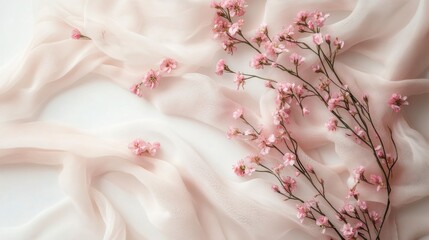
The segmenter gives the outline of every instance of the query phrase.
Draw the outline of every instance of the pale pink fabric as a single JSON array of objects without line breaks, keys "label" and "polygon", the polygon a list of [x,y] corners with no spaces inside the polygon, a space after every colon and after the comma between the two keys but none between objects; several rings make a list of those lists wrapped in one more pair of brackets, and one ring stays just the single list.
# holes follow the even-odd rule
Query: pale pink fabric
[{"label": "pale pink fabric", "polygon": [[[0,239],[277,239],[320,239],[320,230],[316,227],[303,228],[296,217],[294,203],[286,203],[270,190],[271,179],[258,176],[247,179],[236,178],[231,170],[232,163],[254,150],[252,146],[226,139],[226,131],[233,122],[231,114],[239,106],[243,106],[253,121],[267,125],[271,123],[272,95],[259,83],[246,83],[246,91],[237,91],[231,74],[229,81],[214,74],[218,58],[225,57],[216,41],[211,38],[211,25],[213,10],[209,8],[209,0],[152,0],[132,1],[98,0],[79,1],[57,0],[43,3],[39,8],[32,42],[22,59],[0,72],[0,168],[6,169],[11,166],[26,166],[29,180],[36,176],[38,166],[51,167],[58,176],[58,187],[65,197],[28,219],[13,226],[0,226]],[[264,23],[276,28],[291,21],[298,10],[318,9],[331,14],[326,30],[345,39],[345,49],[338,59],[338,70],[346,79],[352,89],[370,94],[376,120],[392,126],[401,157],[393,183],[393,211],[385,229],[384,239],[424,239],[429,237],[427,218],[429,211],[429,150],[426,137],[408,124],[417,122],[408,116],[418,116],[422,109],[412,106],[399,114],[393,114],[386,103],[392,92],[399,92],[409,96],[413,105],[413,96],[429,92],[427,44],[429,40],[429,0],[352,0],[298,1],[254,0],[249,2],[245,31]],[[362,164],[371,169],[375,168],[367,153],[340,134],[327,134],[324,124],[330,117],[324,110],[309,107],[311,111],[310,120],[291,123],[300,129],[296,133],[306,155],[326,179],[326,185],[334,190],[331,197],[344,202],[343,192],[350,181],[352,168]],[[160,86],[152,91],[145,91],[141,100],[126,90],[166,56],[178,60],[178,68],[160,82]],[[126,146],[137,137],[162,143],[161,151],[155,158],[136,159]],[[74,27],[93,40],[72,40],[69,34]],[[247,69],[249,61],[243,54],[235,62],[235,66]],[[383,201],[375,196],[371,201]],[[1,183],[14,186],[14,182]],[[275,77],[276,73],[266,73]]]}]

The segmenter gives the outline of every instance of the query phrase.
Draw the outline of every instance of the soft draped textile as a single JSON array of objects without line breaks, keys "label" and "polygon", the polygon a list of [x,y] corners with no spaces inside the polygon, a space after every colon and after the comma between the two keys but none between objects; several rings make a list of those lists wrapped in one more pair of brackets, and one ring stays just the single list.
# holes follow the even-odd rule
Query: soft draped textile
[{"label": "soft draped textile", "polygon": [[[239,178],[230,170],[233,162],[256,150],[252,145],[227,139],[225,133],[229,126],[238,124],[231,118],[232,111],[242,105],[254,123],[271,125],[272,95],[260,82],[248,82],[245,91],[237,91],[231,76],[219,77],[214,72],[216,61],[223,57],[237,68],[248,68],[250,52],[240,48],[234,58],[227,56],[210,34],[214,12],[207,0],[75,0],[36,1],[34,35],[24,54],[0,72],[0,183],[3,189],[0,195],[0,239],[102,239],[107,240],[158,239],[273,239],[324,239],[317,227],[300,223],[296,216],[295,203],[285,202],[270,189],[272,179],[257,174],[249,178]],[[244,30],[250,33],[264,22],[274,31],[291,22],[298,11],[316,9],[332,14],[324,31],[345,40],[345,48],[338,58],[337,70],[355,92],[369,94],[378,127],[387,134],[386,124],[393,129],[393,136],[399,148],[400,159],[392,184],[392,209],[383,234],[384,239],[429,239],[427,216],[429,212],[429,133],[425,125],[429,87],[429,0],[300,0],[249,0]],[[343,193],[352,179],[352,169],[360,165],[376,169],[369,152],[357,146],[341,132],[328,133],[324,126],[329,114],[314,103],[308,120],[296,119],[291,123],[305,155],[325,178],[332,198],[339,202],[344,201]],[[162,79],[158,88],[144,91],[142,99],[127,90],[165,57],[177,59],[179,68],[170,75]],[[135,138],[161,142],[161,151],[154,157],[135,157],[126,146]],[[385,104],[393,92],[399,92],[410,97],[411,106],[397,115]],[[93,40],[72,40],[69,34],[74,27]],[[276,71],[264,71],[271,78],[285,78]],[[371,202],[384,202],[377,194],[370,195]],[[374,189],[365,189],[361,190],[365,195]]]}]

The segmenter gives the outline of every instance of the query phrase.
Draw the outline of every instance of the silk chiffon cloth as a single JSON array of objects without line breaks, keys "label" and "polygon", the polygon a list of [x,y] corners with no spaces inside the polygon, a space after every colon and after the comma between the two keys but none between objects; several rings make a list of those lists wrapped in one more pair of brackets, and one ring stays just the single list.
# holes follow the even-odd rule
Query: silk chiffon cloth
[{"label": "silk chiffon cloth", "polygon": [[[257,150],[250,145],[226,139],[225,133],[229,126],[239,124],[231,119],[231,112],[241,105],[256,124],[271,125],[272,94],[263,87],[263,83],[253,82],[246,83],[246,91],[237,91],[231,76],[219,77],[214,74],[214,66],[219,58],[230,60],[211,36],[213,10],[209,8],[209,1],[188,0],[116,1],[110,0],[37,2],[34,36],[24,55],[1,72],[0,91],[0,168],[3,175],[12,174],[27,180],[15,182],[2,178],[1,186],[13,189],[12,195],[2,194],[0,239],[314,239],[323,239],[319,228],[308,224],[304,228],[296,218],[295,203],[286,203],[269,189],[273,179],[259,175],[249,178],[239,178],[232,173],[231,166],[235,161]],[[311,0],[303,1],[249,0],[244,31],[252,32],[262,23],[267,23],[273,31],[290,22],[298,11],[317,9],[332,14],[324,31],[346,40],[345,49],[338,58],[337,69],[355,91],[369,94],[376,120],[392,126],[394,138],[399,147],[400,159],[393,183],[392,210],[383,235],[385,239],[428,239],[429,190],[427,133],[411,116],[418,118],[426,106],[412,106],[399,114],[392,114],[386,103],[391,93],[398,92],[411,97],[429,92],[428,72],[429,62],[426,46],[429,39],[429,2],[424,0],[368,1]],[[324,110],[310,104],[311,116],[307,119],[297,118],[293,123],[306,158],[317,167],[336,201],[345,201],[344,194],[352,179],[351,170],[360,165],[375,169],[369,153],[346,138],[344,132],[328,133],[324,126],[329,116]],[[159,88],[144,91],[142,99],[132,95],[127,89],[148,70],[156,67],[163,57],[172,57],[178,61],[179,67],[173,74],[162,79]],[[161,152],[154,157],[136,158],[127,148],[129,142],[137,137],[161,143]],[[248,68],[250,51],[240,49],[231,63],[238,69]],[[72,40],[69,33],[75,27],[93,40]],[[36,183],[46,175],[51,175],[49,188]],[[369,200],[376,203],[384,201],[376,193]],[[268,76],[279,77],[280,73],[265,71]],[[40,208],[31,212],[34,203]]]}]

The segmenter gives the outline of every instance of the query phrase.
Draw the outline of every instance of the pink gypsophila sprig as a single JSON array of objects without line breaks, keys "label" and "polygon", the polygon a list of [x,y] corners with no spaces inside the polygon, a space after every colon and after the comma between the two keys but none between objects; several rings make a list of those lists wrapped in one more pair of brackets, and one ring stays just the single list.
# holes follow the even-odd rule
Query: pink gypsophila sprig
[{"label": "pink gypsophila sprig", "polygon": [[141,156],[145,154],[149,154],[151,156],[155,156],[157,152],[160,148],[160,143],[156,142],[150,143],[151,142],[147,142],[141,139],[134,139],[129,145],[129,149],[137,156]]}]

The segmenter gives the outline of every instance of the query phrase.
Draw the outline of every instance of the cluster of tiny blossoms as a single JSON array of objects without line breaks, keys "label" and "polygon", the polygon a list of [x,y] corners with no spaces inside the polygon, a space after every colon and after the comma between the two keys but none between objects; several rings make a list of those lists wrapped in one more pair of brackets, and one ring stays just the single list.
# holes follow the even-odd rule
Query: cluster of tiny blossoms
[{"label": "cluster of tiny blossoms", "polygon": [[160,148],[160,143],[156,142],[152,142],[154,143],[147,142],[141,139],[135,139],[129,144],[128,148],[137,156],[141,156],[145,154],[149,154],[151,156],[155,156],[157,152]]},{"label": "cluster of tiny blossoms", "polygon": [[[245,116],[245,110],[240,107],[231,116],[245,124],[245,129],[230,127],[227,133],[228,138],[238,137],[243,140],[252,142],[257,146],[258,151],[238,161],[232,168],[238,176],[249,176],[256,172],[272,174],[279,183],[271,186],[273,190],[288,200],[297,201],[297,217],[301,223],[308,219],[321,228],[324,235],[331,228],[330,235],[335,234],[341,239],[380,239],[381,231],[390,208],[390,181],[393,167],[398,159],[396,144],[390,134],[390,139],[382,139],[371,115],[369,97],[364,94],[361,98],[349,88],[335,70],[334,66],[337,55],[344,48],[345,42],[338,38],[321,32],[329,15],[318,11],[302,11],[298,13],[293,23],[275,34],[269,35],[268,25],[262,25],[253,36],[245,36],[242,31],[245,24],[243,18],[247,5],[244,0],[222,0],[211,4],[216,12],[213,28],[213,36],[220,41],[224,50],[231,55],[242,45],[256,52],[249,64],[254,70],[269,67],[282,71],[296,78],[299,83],[285,82],[278,81],[242,71],[236,71],[221,58],[216,65],[216,74],[221,76],[225,73],[234,74],[234,79],[237,89],[244,88],[246,81],[250,79],[258,79],[265,82],[265,86],[276,92],[273,120],[274,131],[269,133],[262,127],[258,130]],[[333,204],[326,194],[328,190],[324,181],[310,163],[303,161],[298,142],[294,137],[290,128],[290,118],[297,109],[303,117],[310,115],[310,110],[305,104],[307,98],[316,98],[331,114],[325,125],[328,131],[334,132],[339,128],[344,130],[345,135],[354,140],[357,144],[368,147],[372,153],[380,171],[368,174],[366,168],[358,165],[353,171],[354,183],[345,195],[344,205],[340,206]],[[360,184],[374,185],[374,191],[386,195],[386,206],[383,212],[376,211],[373,206],[365,201],[358,188]],[[299,72],[306,63],[306,58],[299,53],[304,51],[314,55],[320,60],[310,67],[315,77],[308,79]],[[407,97],[395,92],[387,102],[393,112],[399,112],[404,105],[408,105]],[[315,196],[310,199],[303,199],[296,190],[300,184],[307,184],[314,188]],[[310,41],[305,41],[300,36],[309,37]],[[286,57],[278,57],[286,54]],[[335,216],[332,220],[329,216]]]},{"label": "cluster of tiny blossoms", "polygon": [[130,91],[136,95],[140,97],[142,96],[142,86],[146,87],[147,88],[152,89],[156,88],[159,84],[160,79],[162,78],[163,74],[168,74],[172,71],[177,68],[177,61],[171,58],[164,58],[159,65],[159,69],[155,70],[154,69],[150,69],[142,78],[140,82],[135,84],[131,86]]}]

